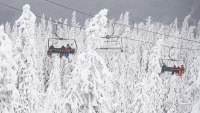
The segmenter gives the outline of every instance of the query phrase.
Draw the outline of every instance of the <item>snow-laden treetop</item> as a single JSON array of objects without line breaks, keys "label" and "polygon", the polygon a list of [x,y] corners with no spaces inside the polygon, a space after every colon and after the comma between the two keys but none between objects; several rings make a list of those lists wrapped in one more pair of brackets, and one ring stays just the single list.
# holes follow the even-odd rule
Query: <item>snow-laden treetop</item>
[{"label": "snow-laden treetop", "polygon": [[0,33],[4,33],[4,26],[2,24],[0,27]]},{"label": "snow-laden treetop", "polygon": [[19,35],[21,36],[23,34],[29,35],[33,35],[34,33],[34,29],[35,25],[36,17],[30,10],[30,5],[26,4],[23,6],[23,12],[19,19],[17,20],[16,21],[17,25],[20,25],[19,30]]},{"label": "snow-laden treetop", "polygon": [[12,50],[12,43],[7,34],[5,33],[4,32],[4,27],[2,24],[0,27],[0,50],[1,52],[0,53],[3,52],[11,54]]},{"label": "snow-laden treetop", "polygon": [[97,15],[94,15],[96,16],[92,18],[88,28],[86,29],[87,41],[87,50],[100,48],[100,46],[103,42],[104,41],[100,38],[106,35],[107,31],[106,27],[107,23],[107,17],[106,17],[108,10],[106,9],[101,10]]}]

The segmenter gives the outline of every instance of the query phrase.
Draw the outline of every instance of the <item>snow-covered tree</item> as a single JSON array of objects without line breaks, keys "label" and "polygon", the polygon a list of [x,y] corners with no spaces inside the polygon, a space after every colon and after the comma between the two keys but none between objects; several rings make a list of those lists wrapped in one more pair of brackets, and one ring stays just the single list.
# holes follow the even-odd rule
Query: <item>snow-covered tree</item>
[{"label": "snow-covered tree", "polygon": [[199,39],[200,39],[200,20],[199,20],[197,28],[197,34],[196,38]]},{"label": "snow-covered tree", "polygon": [[[34,31],[28,31],[31,30],[35,30],[35,23],[34,21],[30,21],[30,23],[26,23],[31,25],[33,26],[23,26],[25,30],[26,28],[27,30],[26,35],[24,35],[22,36],[23,40],[22,41],[24,45],[23,48],[21,58],[24,62],[22,70],[18,70],[22,72],[20,74],[19,89],[18,87],[20,94],[20,100],[19,102],[21,107],[19,109],[18,107],[18,112],[35,112],[35,110],[39,109],[39,105],[38,107],[39,102],[38,102],[39,100],[37,96],[38,90],[40,90],[40,84],[41,84],[38,78],[37,65],[37,58],[36,60],[37,53],[35,45],[35,38],[36,40],[35,36]],[[24,17],[22,14],[22,20],[18,19],[21,21],[24,21]],[[27,7],[30,5],[24,5]],[[27,12],[30,13],[32,12]],[[32,15],[34,15],[33,13]]]},{"label": "snow-covered tree", "polygon": [[76,23],[76,13],[75,10],[72,14],[71,25],[72,27],[70,29],[70,38],[75,39],[76,39],[78,34],[76,34],[80,31],[78,27],[81,27],[77,24],[79,23]]},{"label": "snow-covered tree", "polygon": [[68,86],[68,90],[65,96],[66,99],[63,101],[61,110],[63,110],[63,108],[66,105],[70,106],[71,111],[74,112],[85,112],[89,113],[102,112],[109,112],[110,108],[107,106],[111,105],[107,99],[109,95],[109,91],[111,87],[109,83],[109,79],[111,76],[102,58],[96,53],[95,49],[100,47],[100,37],[104,35],[105,35],[106,31],[107,18],[106,17],[107,13],[107,9],[103,9],[96,15],[95,16],[89,26],[86,30],[87,34],[87,52],[81,53],[78,57],[78,62],[75,67],[73,71],[73,77],[67,85]]},{"label": "snow-covered tree", "polygon": [[188,30],[189,26],[188,21],[190,17],[190,15],[189,15],[187,16],[186,16],[183,22],[182,29],[181,33],[183,34],[182,37],[183,35],[184,37],[184,33]]},{"label": "snow-covered tree", "polygon": [[7,22],[5,26],[5,33],[8,34],[9,38],[10,37],[11,31],[10,23]]},{"label": "snow-covered tree", "polygon": [[161,71],[161,67],[159,61],[161,58],[161,51],[162,45],[161,47],[163,40],[164,39],[159,39],[156,44],[156,46],[152,48],[152,51],[149,57],[149,61],[150,59],[148,66],[148,73],[151,74],[153,72],[159,74]]},{"label": "snow-covered tree", "polygon": [[41,27],[42,27],[41,31],[41,35],[45,36],[46,26],[45,21],[46,23],[44,13],[41,19]]},{"label": "snow-covered tree", "polygon": [[50,17],[48,22],[47,29],[47,39],[52,38],[52,31],[53,31],[51,19]]},{"label": "snow-covered tree", "polygon": [[17,25],[20,25],[19,30],[19,34],[20,38],[22,36],[31,35],[29,34],[34,35],[35,30],[34,29],[35,25],[36,17],[30,10],[30,5],[26,4],[23,6],[23,12],[19,19],[16,21]]},{"label": "snow-covered tree", "polygon": [[68,19],[67,18],[64,20],[63,31],[63,35],[65,38],[69,38],[69,26],[68,28],[67,23]]},{"label": "snow-covered tree", "polygon": [[[116,26],[115,31],[115,35],[120,36],[122,36],[124,31],[124,26],[122,26],[123,24],[123,19],[124,17],[123,12],[120,16],[119,20],[117,22],[118,24]],[[121,25],[118,25],[119,23]]]},{"label": "snow-covered tree", "polygon": [[13,113],[15,112],[15,108],[18,106],[17,99],[19,98],[19,94],[18,90],[17,90],[15,85],[17,81],[17,76],[16,74],[17,66],[12,56],[12,42],[6,33],[4,33],[4,27],[2,26],[0,26],[0,63],[1,61],[0,68],[0,112],[5,113]]}]

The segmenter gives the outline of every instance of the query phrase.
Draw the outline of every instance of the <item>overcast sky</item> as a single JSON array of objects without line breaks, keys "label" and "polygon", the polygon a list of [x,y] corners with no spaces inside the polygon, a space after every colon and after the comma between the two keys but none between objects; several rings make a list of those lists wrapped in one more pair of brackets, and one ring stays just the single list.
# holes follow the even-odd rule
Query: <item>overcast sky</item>
[{"label": "overcast sky", "polygon": [[[176,17],[178,18],[179,26],[183,24],[182,23],[185,17],[190,14],[191,16],[190,20],[190,24],[193,25],[197,26],[197,24],[200,19],[200,0],[50,0],[52,1],[77,10],[93,15],[97,14],[100,10],[104,8],[108,9],[108,18],[110,19],[115,18],[115,21],[119,19],[121,13],[124,13],[128,11],[130,15],[130,24],[132,25],[135,23],[145,22],[149,15],[150,16],[152,17],[152,22],[159,22],[164,24],[168,24],[168,25],[174,21]],[[28,4],[30,4],[32,12],[37,15],[42,16],[43,13],[47,19],[48,18],[50,17],[54,20],[56,19],[63,18],[63,21],[66,17],[67,18],[69,19],[68,24],[70,24],[73,10],[70,10],[50,3],[44,0],[0,0],[0,4],[1,3],[20,9],[22,9],[23,5]],[[13,22],[19,18],[22,12],[13,9],[0,5],[0,24],[5,24],[7,21],[11,23],[11,26],[13,26]],[[86,19],[91,17],[77,12],[77,22],[80,22],[81,25],[83,25]],[[40,21],[39,17],[36,22]]]}]

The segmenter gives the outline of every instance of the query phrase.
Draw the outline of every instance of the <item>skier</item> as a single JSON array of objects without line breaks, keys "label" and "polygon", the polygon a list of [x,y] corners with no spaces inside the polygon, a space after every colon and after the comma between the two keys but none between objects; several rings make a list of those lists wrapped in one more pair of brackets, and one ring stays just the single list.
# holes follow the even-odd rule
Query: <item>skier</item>
[{"label": "skier", "polygon": [[62,57],[64,53],[65,49],[65,47],[63,45],[60,50],[60,57]]},{"label": "skier", "polygon": [[52,55],[52,51],[54,48],[54,46],[52,45],[49,47],[48,56],[50,53],[50,57]]},{"label": "skier", "polygon": [[[72,49],[69,45],[68,43],[67,46],[65,49],[64,53],[66,57],[68,57],[70,52]],[[66,54],[67,52],[67,56]]]},{"label": "skier", "polygon": [[179,76],[180,67],[178,65],[178,67],[175,72],[178,73]]},{"label": "skier", "polygon": [[182,65],[179,72],[179,76],[180,76],[184,73],[184,69],[183,65]]},{"label": "skier", "polygon": [[166,68],[165,62],[162,67],[162,72],[163,74]]},{"label": "skier", "polygon": [[174,67],[172,69],[172,76],[176,70],[176,65],[174,65]]}]

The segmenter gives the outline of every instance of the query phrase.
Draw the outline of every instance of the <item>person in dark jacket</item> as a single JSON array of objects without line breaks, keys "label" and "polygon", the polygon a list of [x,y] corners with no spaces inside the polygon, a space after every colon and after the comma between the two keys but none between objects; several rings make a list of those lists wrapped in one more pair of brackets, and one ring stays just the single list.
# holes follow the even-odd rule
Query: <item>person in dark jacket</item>
[{"label": "person in dark jacket", "polygon": [[177,72],[179,76],[180,67],[178,66],[176,70],[176,74]]},{"label": "person in dark jacket", "polygon": [[163,74],[166,68],[165,62],[162,67],[162,72]]},{"label": "person in dark jacket", "polygon": [[52,55],[52,51],[54,48],[54,46],[52,44],[49,48],[49,55],[51,56]]},{"label": "person in dark jacket", "polygon": [[[68,57],[70,52],[72,49],[69,45],[68,43],[67,46],[65,49],[64,53],[66,57]],[[67,53],[67,54],[66,55],[66,53]]]},{"label": "person in dark jacket", "polygon": [[180,69],[179,73],[180,77],[184,72],[185,68],[184,70],[183,64]]},{"label": "person in dark jacket", "polygon": [[61,58],[64,54],[65,48],[63,45],[60,50],[60,56]]}]

